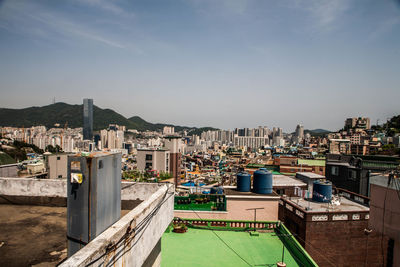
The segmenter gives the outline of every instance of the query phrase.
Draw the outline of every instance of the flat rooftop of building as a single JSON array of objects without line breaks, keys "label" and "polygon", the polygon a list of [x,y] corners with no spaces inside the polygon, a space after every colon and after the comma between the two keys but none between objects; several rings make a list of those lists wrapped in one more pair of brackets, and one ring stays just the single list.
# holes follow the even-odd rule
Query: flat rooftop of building
[{"label": "flat rooftop of building", "polygon": [[301,175],[299,176],[305,177],[311,179],[325,179],[325,176],[321,175],[311,172],[297,172],[296,175]]},{"label": "flat rooftop of building", "polygon": [[303,165],[314,166],[318,166],[322,167],[325,166],[325,159],[298,159],[298,165]]},{"label": "flat rooftop of building", "polygon": [[81,152],[74,154],[70,154],[71,156],[80,157],[80,156],[84,157],[88,157],[92,158],[97,157],[102,157],[104,156],[118,154],[118,153],[103,151],[94,151],[96,152],[91,152],[89,153],[85,152]]},{"label": "flat rooftop of building", "polygon": [[[162,254],[161,264],[163,267],[188,266],[194,267],[199,266],[273,266],[282,260],[283,243],[275,232],[269,232],[259,233],[259,236],[251,236],[248,232],[230,231],[213,231],[206,229],[199,229],[189,228],[186,233],[176,233],[172,232],[166,233],[162,236],[161,246]],[[286,247],[284,257],[284,262],[289,266],[300,266]]]},{"label": "flat rooftop of building", "polygon": [[299,187],[304,186],[308,185],[307,184],[298,179],[289,176],[283,175],[273,175],[273,187],[280,187],[286,186],[284,187],[291,186],[289,187],[295,186]]},{"label": "flat rooftop of building", "polygon": [[311,201],[298,197],[291,197],[291,199],[287,198],[284,200],[291,202],[296,205],[302,207],[304,210],[309,208],[311,209],[306,211],[310,213],[315,212],[352,212],[369,211],[369,207],[367,207],[356,202],[348,199],[344,197],[341,197],[340,201],[340,205],[333,205],[326,203]]},{"label": "flat rooftop of building", "polygon": [[[66,234],[67,228],[66,207],[31,206],[29,205],[12,205],[0,204],[0,266],[54,266],[63,260],[67,257],[67,243]],[[121,217],[130,211],[131,210],[121,210]]]},{"label": "flat rooftop of building", "polygon": [[162,148],[140,148],[142,149],[137,149],[137,151],[169,151],[168,149]]},{"label": "flat rooftop of building", "polygon": [[268,197],[279,197],[279,195],[277,193],[273,192],[269,194],[260,194],[252,192],[253,191],[247,192],[236,191],[236,186],[230,186],[228,187],[224,187],[224,192],[226,196],[246,196]]}]

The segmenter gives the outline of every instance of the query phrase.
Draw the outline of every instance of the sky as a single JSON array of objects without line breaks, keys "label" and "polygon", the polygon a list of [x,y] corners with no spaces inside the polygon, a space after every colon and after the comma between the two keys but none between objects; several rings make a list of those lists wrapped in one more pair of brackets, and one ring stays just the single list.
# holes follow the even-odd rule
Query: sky
[{"label": "sky", "polygon": [[80,105],[83,98],[94,98],[94,104],[102,108],[110,108],[127,117],[139,116],[148,121],[190,126],[211,126],[223,129],[264,126],[281,127],[286,131],[293,131],[298,123],[308,129],[321,128],[331,130],[341,129],[347,117],[367,116],[375,124],[377,120],[381,123],[400,112],[400,0],[175,0],[145,1],[118,0],[22,1],[18,0],[0,1],[0,107],[19,108],[48,105],[54,101]]}]

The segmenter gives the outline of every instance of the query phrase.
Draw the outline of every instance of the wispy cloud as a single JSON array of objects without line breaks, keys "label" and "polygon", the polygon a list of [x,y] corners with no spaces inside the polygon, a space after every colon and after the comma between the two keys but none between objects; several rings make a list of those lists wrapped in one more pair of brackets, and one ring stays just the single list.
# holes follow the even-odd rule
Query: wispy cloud
[{"label": "wispy cloud", "polygon": [[120,15],[128,17],[132,17],[135,15],[131,12],[129,12],[120,6],[114,1],[108,0],[79,0],[78,3],[83,3],[90,6],[99,8],[100,9],[113,13],[117,15]]},{"label": "wispy cloud", "polygon": [[379,38],[381,36],[389,32],[395,27],[398,25],[400,25],[400,17],[390,17],[392,18],[388,18],[380,23],[375,30],[371,32],[368,38],[369,41],[375,40]]},{"label": "wispy cloud", "polygon": [[240,15],[244,15],[247,11],[250,0],[222,0],[218,1],[210,0],[189,0],[184,2],[190,2],[194,8],[199,12],[203,14],[221,14]]},{"label": "wispy cloud", "polygon": [[59,40],[55,34],[61,35],[67,37],[76,37],[86,39],[112,47],[117,48],[125,48],[126,46],[119,42],[106,37],[89,27],[72,21],[71,19],[67,18],[61,14],[56,14],[42,7],[30,4],[23,4],[10,1],[11,2],[6,2],[7,16],[0,21],[0,25],[1,27],[10,31],[19,33],[33,35],[39,38],[51,38]]},{"label": "wispy cloud", "polygon": [[289,1],[289,7],[303,10],[309,13],[313,20],[313,25],[320,30],[329,30],[333,28],[335,24],[340,18],[349,8],[351,4],[352,0],[296,0],[294,1]]}]

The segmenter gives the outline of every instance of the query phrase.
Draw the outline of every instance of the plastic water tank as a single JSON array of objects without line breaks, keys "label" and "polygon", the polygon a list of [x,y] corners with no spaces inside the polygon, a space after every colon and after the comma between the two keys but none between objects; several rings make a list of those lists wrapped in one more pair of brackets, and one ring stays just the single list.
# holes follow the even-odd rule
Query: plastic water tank
[{"label": "plastic water tank", "polygon": [[315,180],[313,184],[313,194],[312,199],[313,201],[322,202],[330,202],[332,197],[332,184],[330,181],[322,180]]},{"label": "plastic water tank", "polygon": [[244,192],[250,192],[251,188],[251,176],[249,173],[245,172],[242,172],[237,174],[237,191]]},{"label": "plastic water tank", "polygon": [[253,191],[254,193],[263,194],[271,194],[273,189],[272,180],[272,173],[268,171],[260,170],[258,170],[254,172],[253,177]]}]

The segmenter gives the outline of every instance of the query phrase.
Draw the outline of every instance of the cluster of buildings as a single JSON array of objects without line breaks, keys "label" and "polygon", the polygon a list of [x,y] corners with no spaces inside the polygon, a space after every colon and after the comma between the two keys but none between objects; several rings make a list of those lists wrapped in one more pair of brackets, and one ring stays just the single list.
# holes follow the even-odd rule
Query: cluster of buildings
[{"label": "cluster of buildings", "polygon": [[[291,139],[285,138],[284,137],[282,128],[275,127],[271,130],[265,126],[260,126],[257,128],[246,128],[236,129],[232,131],[226,130],[206,131],[201,134],[201,140],[211,143],[216,142],[221,145],[232,145],[236,147],[246,147],[250,149],[257,149],[261,147],[278,146],[283,146],[287,143],[291,143]],[[301,142],[304,138],[304,130],[303,126],[298,125],[296,129],[296,133],[293,142]],[[302,131],[297,131],[297,128],[302,129]]]},{"label": "cluster of buildings", "polygon": [[328,134],[329,144],[329,152],[335,154],[356,154],[367,155],[372,154],[378,152],[382,145],[387,144],[393,143],[394,138],[389,138],[385,136],[381,133],[377,133],[371,129],[370,119],[363,117],[356,117],[354,118],[349,118],[345,120],[344,128],[338,132],[334,133]]},{"label": "cluster of buildings", "polygon": [[[4,127],[1,131],[4,139],[24,141],[44,149],[49,145],[62,147],[64,153],[38,155],[43,160],[47,179],[23,178],[0,178],[0,199],[31,201],[54,204],[54,200],[68,203],[68,216],[76,216],[74,220],[68,220],[68,259],[60,266],[76,266],[116,264],[134,266],[166,266],[189,265],[194,261],[202,262],[207,255],[200,254],[210,245],[224,257],[209,257],[215,262],[234,265],[244,260],[248,265],[309,266],[396,266],[400,264],[399,214],[400,198],[399,157],[368,155],[384,144],[393,141],[372,131],[369,118],[349,118],[340,132],[318,137],[305,133],[303,125],[297,125],[294,133],[285,134],[281,128],[270,129],[266,127],[236,129],[232,131],[206,131],[199,135],[188,136],[187,132],[177,133],[173,126],[165,126],[161,132],[153,131],[140,132],[112,123],[107,129],[93,132],[93,99],[84,99],[83,125],[81,129],[33,127],[27,129]],[[249,247],[256,246],[252,236],[258,236],[264,243],[257,253],[264,256],[249,264],[255,256],[248,251],[236,249],[242,256],[236,259],[220,250],[220,240],[228,240],[233,248],[239,239]],[[102,216],[94,218],[92,228],[76,230],[77,217],[86,222],[87,214],[81,218],[86,205],[91,205],[89,210],[105,210],[111,202],[115,213],[105,218],[114,220],[103,222]],[[152,179],[144,179],[140,176],[122,179],[124,172],[134,175],[139,172]],[[0,176],[7,176],[13,171],[6,165]],[[84,189],[95,196],[87,204]],[[92,184],[96,190],[91,193],[88,185],[102,180],[105,184]],[[121,209],[136,210],[121,218]],[[198,248],[198,253],[189,252],[190,246]],[[192,255],[183,259],[178,253],[186,253]],[[162,172],[170,174],[166,179],[161,179]],[[268,240],[280,246],[278,251]],[[80,232],[89,237],[82,241]],[[1,188],[16,188],[7,192]],[[196,235],[198,239],[193,243],[192,235]],[[108,175],[113,177],[113,182],[107,180]],[[282,247],[291,253],[280,252]],[[140,225],[138,229],[132,229],[132,225]]]}]

